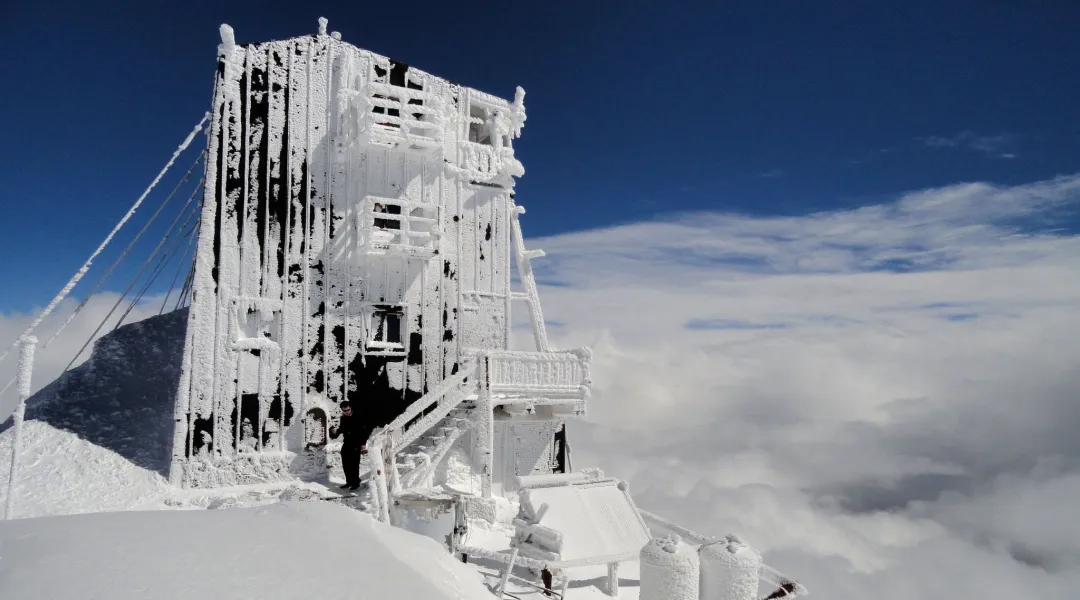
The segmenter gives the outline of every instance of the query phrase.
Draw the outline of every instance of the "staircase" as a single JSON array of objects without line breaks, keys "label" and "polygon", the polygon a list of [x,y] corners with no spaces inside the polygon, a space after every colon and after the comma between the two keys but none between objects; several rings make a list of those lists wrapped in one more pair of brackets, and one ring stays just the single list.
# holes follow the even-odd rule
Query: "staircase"
[{"label": "staircase", "polygon": [[[435,388],[413,403],[391,423],[382,429],[382,435],[390,438],[390,450],[398,459],[398,479],[408,476],[411,480],[415,479],[414,471],[420,470],[419,476],[432,471],[456,440],[472,425],[466,417],[469,410],[458,408],[471,392],[471,379],[477,369],[476,362],[469,362],[455,375],[446,379]],[[370,471],[370,465],[365,464],[361,469],[361,477],[365,477]]]},{"label": "staircase", "polygon": [[433,428],[398,455],[398,472],[399,482],[402,489],[420,488],[427,489],[434,487],[434,476],[437,467],[457,441],[473,427],[470,408],[459,408],[454,410]]}]

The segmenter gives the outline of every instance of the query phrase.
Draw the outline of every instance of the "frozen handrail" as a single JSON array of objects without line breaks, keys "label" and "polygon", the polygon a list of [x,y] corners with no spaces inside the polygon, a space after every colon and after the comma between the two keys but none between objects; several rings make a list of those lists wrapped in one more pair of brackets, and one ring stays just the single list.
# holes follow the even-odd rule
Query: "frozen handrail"
[{"label": "frozen handrail", "polygon": [[[400,415],[384,429],[392,437],[393,445],[393,452],[398,452],[417,439],[427,430],[426,422],[430,420],[436,422],[442,419],[445,415],[437,416],[444,411],[433,411],[407,429],[406,425],[419,416],[429,406],[455,394],[458,390],[476,370],[475,362],[463,367],[458,374],[445,380],[427,394],[414,402]],[[454,406],[443,406],[447,413]],[[458,396],[456,405],[464,396]]]}]

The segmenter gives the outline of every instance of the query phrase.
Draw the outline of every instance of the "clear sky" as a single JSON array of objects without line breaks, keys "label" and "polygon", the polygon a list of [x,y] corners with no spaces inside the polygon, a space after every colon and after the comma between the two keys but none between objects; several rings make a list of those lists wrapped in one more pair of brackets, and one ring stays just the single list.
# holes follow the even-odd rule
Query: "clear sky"
[{"label": "clear sky", "polygon": [[240,43],[313,33],[320,15],[347,41],[461,83],[509,98],[517,84],[527,89],[528,122],[517,148],[527,172],[519,183],[519,201],[528,208],[525,234],[536,236],[644,220],[672,212],[707,210],[758,215],[794,215],[873,204],[899,192],[973,180],[1012,185],[1076,172],[1080,163],[1080,3],[1071,0],[854,2],[652,2],[423,3],[317,2],[7,2],[0,3],[0,121],[4,141],[0,146],[0,312],[25,311],[48,301],[148,183],[210,103],[219,23],[231,23]]}]

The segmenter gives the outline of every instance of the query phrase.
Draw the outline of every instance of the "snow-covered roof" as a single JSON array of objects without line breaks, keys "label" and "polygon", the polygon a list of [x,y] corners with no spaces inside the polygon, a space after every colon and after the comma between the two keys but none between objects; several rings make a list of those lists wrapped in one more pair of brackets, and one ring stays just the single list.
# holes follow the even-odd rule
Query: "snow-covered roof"
[{"label": "snow-covered roof", "polygon": [[578,475],[521,477],[522,494],[535,509],[547,504],[548,508],[539,521],[544,527],[562,532],[561,562],[584,563],[621,556],[635,556],[650,539],[649,530],[630,497],[626,483],[612,478],[589,478]]}]

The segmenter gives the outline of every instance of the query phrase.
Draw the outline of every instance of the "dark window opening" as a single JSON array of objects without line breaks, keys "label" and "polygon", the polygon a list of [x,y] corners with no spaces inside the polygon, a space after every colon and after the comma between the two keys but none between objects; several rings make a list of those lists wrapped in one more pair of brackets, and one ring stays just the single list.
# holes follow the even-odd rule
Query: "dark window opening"
[{"label": "dark window opening", "polygon": [[368,345],[370,349],[380,351],[404,352],[404,348],[402,331],[403,313],[400,309],[379,309],[372,312]]},{"label": "dark window opening", "polygon": [[[374,227],[386,230],[399,230],[401,226],[399,219],[389,219],[376,217],[374,220]],[[402,212],[402,207],[399,205],[385,205],[381,203],[375,203],[373,207],[373,212],[380,214],[387,214],[400,215]]]}]

